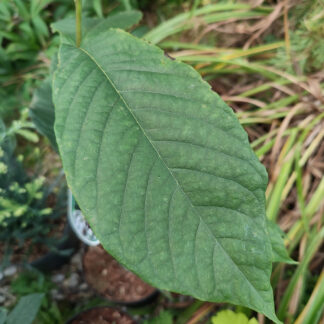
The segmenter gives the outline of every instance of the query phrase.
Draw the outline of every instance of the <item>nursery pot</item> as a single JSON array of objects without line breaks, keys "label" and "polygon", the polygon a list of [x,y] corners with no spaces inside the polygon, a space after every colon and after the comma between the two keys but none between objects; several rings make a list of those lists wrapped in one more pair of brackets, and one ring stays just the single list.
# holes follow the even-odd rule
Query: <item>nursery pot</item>
[{"label": "nursery pot", "polygon": [[68,220],[71,227],[77,237],[84,243],[89,246],[96,246],[100,244],[99,240],[95,236],[75,200],[75,199],[70,190],[68,190]]},{"label": "nursery pot", "polygon": [[142,306],[151,302],[158,296],[158,290],[144,282],[137,276],[123,267],[109,254],[100,246],[93,246],[86,249],[83,255],[82,261],[83,269],[83,274],[86,281],[93,290],[101,296],[111,302],[117,304],[131,307]]},{"label": "nursery pot", "polygon": [[47,272],[58,269],[65,264],[68,263],[72,255],[75,253],[79,246],[79,241],[68,223],[66,223],[63,233],[62,238],[58,241],[60,241],[55,248],[55,251],[51,251],[47,253],[43,256],[31,262],[29,265],[41,271]]},{"label": "nursery pot", "polygon": [[136,324],[135,320],[132,319],[129,315],[122,311],[116,308],[108,307],[95,307],[84,311],[78,314],[66,322],[66,324],[124,324]]}]

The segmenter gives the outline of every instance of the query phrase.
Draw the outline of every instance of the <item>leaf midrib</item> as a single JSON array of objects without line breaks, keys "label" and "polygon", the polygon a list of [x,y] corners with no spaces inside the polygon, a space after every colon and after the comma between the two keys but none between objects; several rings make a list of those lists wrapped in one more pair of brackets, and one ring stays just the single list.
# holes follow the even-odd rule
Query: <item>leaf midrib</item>
[{"label": "leaf midrib", "polygon": [[201,216],[197,212],[195,208],[187,194],[183,190],[174,174],[168,167],[166,163],[160,154],[158,150],[152,142],[139,122],[129,106],[124,98],[113,82],[102,67],[96,60],[88,51],[81,47],[76,47],[65,43],[66,46],[70,46],[82,51],[85,55],[89,57],[90,59],[98,68],[105,76],[120,98],[129,112],[132,116],[139,127],[153,148],[156,153],[171,175],[180,191],[181,191],[191,207],[195,214],[200,220],[200,222],[205,223],[206,227],[211,234],[218,246],[223,250],[224,254],[228,259],[236,267],[239,272],[245,279],[249,284],[261,300],[265,300],[263,298],[255,287],[246,276],[223,247],[220,242],[218,242],[217,238],[214,234],[209,228]]}]

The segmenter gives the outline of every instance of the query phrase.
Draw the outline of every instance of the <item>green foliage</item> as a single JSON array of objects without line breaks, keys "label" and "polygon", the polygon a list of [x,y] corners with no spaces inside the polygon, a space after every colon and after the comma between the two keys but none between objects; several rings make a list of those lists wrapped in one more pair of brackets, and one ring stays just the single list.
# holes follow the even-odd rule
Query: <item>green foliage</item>
[{"label": "green foliage", "polygon": [[27,271],[19,274],[19,275],[11,284],[11,290],[14,294],[18,296],[22,296],[29,295],[35,293],[40,293],[44,295],[41,306],[37,316],[37,324],[59,324],[64,323],[64,318],[71,316],[71,309],[69,309],[65,317],[65,309],[60,310],[55,300],[52,299],[51,295],[51,291],[55,286],[48,277],[38,271],[34,270],[32,271]]},{"label": "green foliage", "polygon": [[[44,182],[44,178],[38,178],[26,183],[22,186],[19,185],[18,182],[12,182],[10,186],[9,185],[9,190],[15,198],[9,198],[4,195],[0,197],[0,206],[1,210],[0,215],[0,220],[1,226],[5,228],[9,226],[11,219],[24,217],[25,219],[28,214],[28,210],[33,202],[42,198],[43,196],[41,190]],[[40,215],[46,215],[52,212],[50,208],[46,208],[40,211]],[[30,221],[28,218],[20,222],[20,224],[24,229]],[[0,167],[0,172],[4,173],[8,173],[8,166],[3,164],[3,170],[1,170],[1,164]],[[24,198],[25,204],[18,198],[22,194],[27,196]],[[8,196],[12,196],[9,193]]]},{"label": "green foliage", "polygon": [[30,108],[30,114],[31,118],[37,129],[40,133],[48,138],[52,146],[56,151],[58,150],[55,137],[54,130],[54,122],[55,118],[54,107],[52,100],[52,86],[51,88],[52,76],[48,77],[34,93]]},{"label": "green foliage", "polygon": [[[38,131],[49,139],[53,147],[57,152],[57,146],[54,131],[54,118],[55,120],[54,108],[52,100],[52,91],[51,87],[52,79],[52,72],[51,72],[49,77],[43,81],[40,87],[34,92],[32,101],[30,107],[30,116]],[[103,19],[101,18],[90,18],[84,17],[82,20],[82,28],[83,38],[90,34],[94,35],[102,31],[107,30],[112,27],[127,29],[138,23],[142,16],[141,12],[133,10],[130,11],[118,13]],[[75,19],[71,18],[67,18],[53,24],[52,27],[54,31],[58,31],[64,34],[66,43],[75,43]],[[51,66],[52,71],[56,69],[56,55],[54,55]]]},{"label": "green foliage", "polygon": [[34,293],[39,293],[48,294],[54,286],[52,282],[42,273],[36,270],[28,271],[19,273],[18,277],[15,278],[11,283],[11,291],[16,295],[20,297]]},{"label": "green foliage", "polygon": [[17,227],[26,228],[28,224],[34,221],[43,215],[47,215],[51,213],[51,209],[45,208],[38,210],[36,218],[35,215],[35,204],[43,198],[43,194],[42,189],[44,181],[44,178],[40,177],[30,180],[24,172],[20,160],[16,159],[1,148],[0,149],[0,181],[0,224],[2,233],[1,233],[0,237],[3,241],[5,237],[4,231],[10,231]]},{"label": "green foliage", "polygon": [[[41,35],[45,32],[33,25],[39,23],[39,19],[45,19],[43,15],[47,16],[50,13],[42,8],[41,4],[45,4],[45,1],[37,1],[5,0],[0,2],[0,81],[1,85],[0,90],[0,118],[4,119],[7,124],[13,120],[20,120],[26,106],[29,102],[31,93],[37,81],[47,70],[43,63],[49,53],[58,46],[57,36],[49,43],[50,35],[46,33],[46,37]],[[46,39],[43,44],[40,39]],[[45,25],[45,21],[39,24]],[[44,29],[48,30],[46,24]],[[39,66],[35,65],[39,62]],[[22,133],[26,132],[23,129]]]},{"label": "green foliage", "polygon": [[[90,37],[99,33],[107,30],[110,28],[115,28],[128,29],[139,22],[142,17],[141,12],[133,10],[129,11],[115,14],[104,19],[100,18],[90,18],[84,17],[82,20],[82,38]],[[61,33],[64,37],[64,41],[71,44],[75,44],[75,19],[71,18],[67,18],[63,20],[58,22],[57,22],[52,25],[53,30]]]},{"label": "green foliage", "polygon": [[3,308],[0,307],[0,324],[5,324],[5,321],[7,317],[7,310]]},{"label": "green foliage", "polygon": [[[20,299],[18,303],[12,311],[7,315],[0,315],[0,323],[11,324],[22,324],[20,323],[28,324],[32,324],[37,314],[41,304],[44,294],[35,293],[25,296]],[[1,314],[5,314],[4,312]]]},{"label": "green foliage", "polygon": [[[280,129],[281,121],[291,110],[292,105],[308,93],[299,92],[289,79],[284,79],[268,70],[273,64],[284,71],[296,74],[308,85],[306,73],[313,73],[314,80],[322,82],[320,74],[316,73],[323,65],[323,0],[301,0],[296,7],[293,2],[289,8],[290,52],[282,44],[275,59],[270,53],[258,51],[262,48],[267,49],[269,44],[262,44],[262,34],[257,43],[262,46],[250,47],[247,51],[239,48],[249,36],[249,22],[255,27],[261,26],[262,16],[267,17],[275,8],[276,2],[265,2],[259,7],[250,7],[249,3],[228,1],[128,0],[83,0],[84,15],[83,38],[88,37],[87,30],[95,22],[102,23],[103,28],[123,26],[111,24],[112,15],[102,20],[94,17],[104,18],[108,13],[118,13],[115,17],[127,24],[127,16],[133,12],[129,9],[145,9],[145,21],[158,25],[150,31],[147,26],[141,26],[132,33],[140,37],[146,34],[148,41],[156,43],[167,37],[171,42],[160,44],[163,48],[178,50],[177,58],[192,63],[208,80],[222,74],[222,79],[216,81],[228,88],[228,84],[238,80],[233,88],[232,97],[258,100],[266,105],[263,110],[255,108],[239,113],[240,122],[257,131],[267,129],[270,124],[274,127],[270,133],[257,138],[255,143],[264,143],[256,153],[261,157],[270,152],[277,140],[276,126]],[[65,17],[72,17],[73,1],[61,0],[1,0],[0,5],[0,83],[0,114],[8,128],[0,121],[0,140],[3,154],[0,164],[1,175],[12,173],[19,180],[24,179],[21,184],[6,187],[7,192],[10,188],[21,193],[29,187],[30,197],[41,194],[45,197],[44,187],[39,188],[34,177],[27,177],[19,155],[24,154],[25,168],[28,162],[29,173],[34,172],[35,166],[30,164],[31,156],[38,139],[27,116],[25,107],[29,106],[32,92],[48,74],[48,60],[58,48],[58,38],[49,27],[52,22]],[[294,118],[280,140],[285,143],[285,135],[291,137],[291,146],[283,148],[289,153],[277,181],[273,180],[269,187],[269,207],[274,200],[276,212],[271,216],[289,217],[278,213],[281,207],[285,207],[285,196],[294,185],[293,177],[297,174],[298,190],[298,202],[302,215],[288,231],[287,239],[289,250],[293,251],[299,243],[302,236],[307,232],[306,247],[312,242],[312,228],[319,227],[310,219],[317,220],[316,211],[323,198],[323,184],[311,188],[309,197],[303,181],[311,174],[310,184],[316,184],[320,168],[313,174],[312,169],[318,162],[307,165],[307,161],[315,157],[318,124],[309,124],[312,131],[301,151],[301,156],[292,157],[297,137],[290,136],[291,130],[296,135],[295,128],[303,130],[311,117],[321,114],[322,107],[316,103],[316,109],[305,110],[302,124]],[[299,312],[298,323],[308,316],[308,323],[317,323],[322,306],[323,294],[316,295],[314,289],[316,278],[307,268],[310,261],[309,250],[305,248],[304,257],[308,263],[297,267],[296,276],[290,266],[283,276],[284,280],[292,279],[279,304],[280,318],[295,318]],[[39,132],[49,137],[52,144],[56,145],[53,128],[54,116],[50,87],[52,80],[51,74],[35,93],[32,105],[31,116]],[[283,246],[283,234],[275,224],[268,222],[267,227],[272,248],[272,261],[293,263]],[[39,291],[51,283],[47,279],[42,285],[37,277],[28,276],[17,283],[15,292],[19,295]],[[53,324],[54,317],[57,323],[63,322],[55,303],[49,302],[37,320],[40,324]],[[282,19],[278,18],[271,26],[271,32],[264,31],[265,41],[283,40]],[[74,39],[74,19],[69,19],[64,29],[56,28],[69,37],[72,47]],[[135,71],[121,71],[119,77],[123,79],[129,73],[134,87],[141,83],[144,76],[139,73],[134,75]],[[133,206],[127,198],[123,205],[117,200],[111,209],[121,210],[128,215]],[[25,207],[6,200],[6,213],[19,214]],[[148,218],[149,229],[154,226],[161,227],[156,232],[161,233],[166,230],[165,222],[155,219]],[[227,37],[237,42],[226,42],[227,34],[237,28],[243,30],[243,37]],[[120,225],[122,238],[128,233],[123,218],[112,225]],[[142,69],[148,58],[143,51],[138,62],[132,63]],[[84,101],[88,94],[80,90],[74,104]],[[131,219],[134,233],[139,229],[136,212]],[[294,161],[288,169],[284,166],[295,159],[298,165],[303,160],[303,165],[294,171]],[[289,314],[292,297],[297,309],[295,314]],[[173,237],[189,246],[182,235],[176,233]],[[116,64],[116,57],[106,48],[110,61]],[[129,133],[122,135],[119,143],[122,148]],[[213,29],[212,23],[218,23],[225,33]],[[88,145],[88,150],[95,156],[96,145]],[[274,277],[280,272],[281,265],[275,264]],[[84,124],[95,123],[90,113]],[[151,77],[154,87],[164,83]],[[209,27],[213,30],[200,39],[201,31],[207,31]],[[233,19],[250,18],[254,19],[233,23]],[[169,248],[160,237],[162,249]],[[184,48],[193,51],[193,55],[185,54]],[[307,95],[307,102],[312,106],[313,99]],[[4,316],[4,310],[0,310],[0,324]],[[30,204],[35,205],[44,199],[36,199]],[[163,313],[152,322],[168,316]],[[97,137],[89,135],[89,141],[96,141]],[[47,231],[47,222],[39,226]],[[149,243],[157,237],[148,235]],[[93,127],[93,133],[99,133],[97,127]],[[263,83],[264,78],[275,82]],[[121,173],[117,171],[114,175],[117,179]],[[249,88],[240,95],[240,89]],[[295,294],[298,289],[306,293]],[[28,203],[25,195],[23,206]],[[146,279],[153,274],[148,271]],[[255,128],[255,123],[264,125]],[[46,143],[41,142],[41,151]],[[47,208],[40,203],[38,208]],[[92,36],[100,32],[95,29]],[[68,127],[74,126],[73,119]],[[280,192],[272,189],[281,187]],[[249,108],[246,102],[242,108]],[[148,192],[149,199],[154,195]],[[106,198],[99,196],[101,202]],[[11,219],[21,220],[19,216]],[[12,159],[3,159],[4,155]],[[0,213],[5,209],[1,205]],[[208,255],[205,260],[212,260]],[[142,71],[144,75],[151,72]],[[257,79],[257,87],[253,86]],[[106,164],[105,155],[102,160]],[[117,197],[115,192],[111,198]],[[305,311],[301,312],[306,303]],[[181,113],[185,111],[186,103]],[[100,112],[100,118],[105,114]],[[37,160],[36,154],[32,159]],[[286,90],[289,96],[284,95]]]},{"label": "green foliage", "polygon": [[281,262],[290,264],[294,264],[298,263],[296,262],[290,258],[284,244],[283,240],[284,234],[281,230],[279,226],[275,223],[269,220],[267,220],[267,225],[271,244],[272,248],[273,262]]},{"label": "green foliage", "polygon": [[[41,86],[34,92],[30,108],[30,115],[34,124],[39,132],[48,138],[52,146],[56,151],[58,150],[54,132],[54,122],[55,118],[54,107],[52,100],[52,90],[51,86],[52,80],[52,72],[56,67],[56,55],[54,55],[52,60],[50,76],[42,82]],[[138,23],[142,16],[141,12],[133,10],[129,11],[123,12],[104,18],[88,18],[86,17],[82,19],[82,29],[83,37],[90,35],[94,35],[102,31],[107,30],[112,27],[127,29]],[[67,18],[51,25],[54,31],[59,31],[65,35],[65,42],[74,44],[75,40],[75,19],[71,18]]]},{"label": "green foliage", "polygon": [[226,301],[247,306],[263,313],[276,322],[273,306],[272,291],[269,280],[271,269],[271,245],[267,235],[264,192],[267,182],[266,172],[250,148],[246,134],[233,113],[198,75],[195,71],[184,64],[167,59],[162,51],[119,30],[111,30],[83,38],[80,48],[63,43],[59,55],[59,65],[54,77],[55,131],[68,182],[80,206],[103,246],[122,263],[157,287],[195,296],[200,299],[218,302]]},{"label": "green foliage", "polygon": [[[50,36],[50,32],[48,26],[48,22],[52,19],[59,19],[60,16],[73,8],[73,3],[69,3],[69,1],[37,0],[21,1],[23,0],[5,0],[0,2],[0,44],[2,44],[0,48],[0,61],[13,62],[18,60],[33,61],[37,58],[39,51],[49,46]],[[54,11],[48,7],[55,3],[60,5],[54,7]]]},{"label": "green foliage", "polygon": [[13,120],[8,128],[4,128],[4,131],[5,137],[10,138],[15,142],[15,137],[18,135],[23,137],[24,138],[28,141],[35,143],[37,143],[39,139],[36,133],[31,130],[34,129],[34,124],[27,120],[28,116],[28,111],[27,109],[23,109],[20,113],[19,119]]},{"label": "green foliage", "polygon": [[[43,8],[40,1],[26,1],[16,0],[12,1],[6,0],[1,2],[0,7],[0,36],[1,40],[4,45],[1,49],[1,58],[7,61],[26,60],[34,60],[40,48],[45,45],[45,39],[49,37],[49,31],[44,21],[44,17],[41,17],[41,12]],[[16,17],[17,15],[20,19],[17,21]]]},{"label": "green foliage", "polygon": [[[277,57],[272,60],[272,63],[285,70],[289,67],[288,72],[295,72],[299,75],[316,71],[322,69],[324,65],[324,45],[323,41],[324,35],[324,4],[323,0],[310,0],[308,1],[301,1],[301,3],[292,10],[293,15],[290,21],[291,26],[290,35],[290,57],[287,56],[287,52],[283,49],[279,50]],[[290,62],[292,64],[286,64]]]},{"label": "green foliage", "polygon": [[172,18],[164,21],[156,27],[149,31],[144,37],[147,40],[154,44],[160,43],[164,39],[168,37],[173,36],[178,33],[195,28],[197,28],[197,21],[203,24],[210,24],[215,23],[229,19],[237,18],[258,17],[265,14],[257,8],[252,8],[249,4],[230,2],[217,2],[219,3],[207,5],[197,9],[197,11],[194,6],[192,10],[188,10],[179,14]]},{"label": "green foliage", "polygon": [[[1,244],[5,244],[5,254],[8,258],[13,246],[21,246],[27,239],[34,243],[40,243],[51,244],[51,239],[46,237],[51,230],[53,226],[50,221],[58,217],[58,213],[53,213],[51,208],[46,206],[46,198],[49,192],[45,194],[44,181],[44,177],[38,177],[30,178],[26,173],[22,164],[23,157],[21,155],[17,158],[14,153],[15,143],[15,135],[21,128],[12,126],[7,130],[2,122],[2,130],[4,133],[0,142],[0,238]],[[26,256],[32,251],[25,250]],[[23,135],[29,139],[28,133]],[[6,263],[6,257],[1,261]],[[33,249],[31,244],[30,249]],[[18,134],[22,135],[20,131]],[[35,133],[30,134],[35,135]]]},{"label": "green foliage", "polygon": [[131,8],[135,8],[143,10],[151,9],[152,10],[158,10],[160,15],[161,12],[167,12],[172,15],[173,14],[174,15],[171,10],[179,10],[179,7],[184,6],[190,6],[192,2],[193,1],[187,0],[157,0],[153,1],[147,0],[119,0],[125,10],[130,10]]},{"label": "green foliage", "polygon": [[313,4],[300,22],[297,30],[291,34],[292,50],[292,54],[294,57],[295,64],[299,64],[302,72],[312,72],[323,68],[324,64],[324,58],[323,56],[324,48],[323,40],[324,36],[324,11],[323,7],[324,3],[323,0],[313,1]]},{"label": "green foliage", "polygon": [[172,324],[173,322],[173,317],[171,313],[167,311],[162,311],[158,316],[153,318],[153,319],[145,321],[143,324]]},{"label": "green foliage", "polygon": [[245,314],[241,313],[236,313],[230,310],[223,310],[219,312],[218,311],[217,315],[212,317],[212,324],[258,324],[258,321],[254,318],[253,318],[249,320],[247,316]]},{"label": "green foliage", "polygon": [[[34,0],[25,1],[21,0],[5,0],[0,2],[0,80],[7,81],[11,84],[20,80],[19,72],[25,69],[32,70],[34,64],[44,56],[46,56],[58,47],[58,40],[56,36],[52,38],[48,26],[48,22],[52,20],[56,15],[56,11],[53,13],[52,9],[49,9],[50,4],[57,2],[46,0],[42,1]],[[5,93],[8,97],[8,88]],[[61,4],[57,9],[65,5]],[[70,4],[70,8],[73,8],[73,4]]]}]

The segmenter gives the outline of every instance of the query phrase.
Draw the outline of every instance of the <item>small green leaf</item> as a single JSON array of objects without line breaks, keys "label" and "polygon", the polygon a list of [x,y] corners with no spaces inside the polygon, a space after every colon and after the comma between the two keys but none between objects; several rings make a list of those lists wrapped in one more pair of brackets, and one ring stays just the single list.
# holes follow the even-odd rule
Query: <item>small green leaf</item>
[{"label": "small green leaf", "polygon": [[3,141],[6,136],[6,127],[2,119],[0,117],[0,144]]},{"label": "small green leaf", "polygon": [[27,21],[30,19],[30,14],[29,14],[27,6],[28,4],[21,0],[15,0],[13,1],[17,8],[19,12],[19,16],[23,18],[26,22]]},{"label": "small green leaf", "polygon": [[253,318],[249,320],[245,314],[241,313],[236,313],[231,310],[223,310],[219,312],[218,312],[216,316],[212,317],[212,324],[258,324],[258,321],[254,318]]},{"label": "small green leaf", "polygon": [[130,11],[132,8],[130,1],[131,0],[121,0],[120,2],[122,3],[125,9],[125,10]]},{"label": "small green leaf", "polygon": [[7,316],[7,310],[4,308],[0,307],[0,324],[5,324]]},{"label": "small green leaf", "polygon": [[84,39],[79,49],[70,44],[62,44],[59,55],[59,65],[54,78],[53,96],[55,105],[55,132],[68,182],[82,210],[102,245],[125,266],[156,287],[194,296],[198,299],[242,305],[263,313],[275,322],[279,322],[275,315],[270,277],[272,265],[271,245],[267,234],[265,211],[265,190],[267,183],[267,174],[250,147],[247,136],[233,112],[199,75],[196,71],[187,65],[167,58],[161,50],[120,30],[111,29]]},{"label": "small green leaf", "polygon": [[8,315],[6,324],[32,324],[37,314],[41,304],[44,294],[42,293],[35,293],[23,297],[20,299],[18,303],[10,314]]},{"label": "small green leaf", "polygon": [[20,135],[29,141],[34,142],[32,143],[37,143],[39,140],[39,138],[36,133],[33,132],[29,130],[25,129],[19,129],[15,132]]},{"label": "small green leaf", "polygon": [[93,7],[98,17],[102,18],[103,16],[102,7],[101,0],[93,0]]},{"label": "small green leaf", "polygon": [[54,106],[52,100],[51,78],[47,78],[42,84],[39,89],[35,90],[32,100],[30,108],[30,115],[34,124],[39,132],[48,138],[53,148],[58,151],[55,137],[54,128],[55,115]]},{"label": "small green leaf", "polygon": [[171,313],[167,311],[162,311],[158,316],[150,320],[145,321],[143,324],[172,324],[173,322],[173,318]]},{"label": "small green leaf", "polygon": [[39,38],[41,39],[41,37],[48,37],[49,35],[48,27],[44,21],[40,16],[37,15],[32,18],[32,22],[35,27],[35,31]]},{"label": "small green leaf", "polygon": [[272,261],[275,262],[281,262],[291,264],[297,264],[299,263],[295,261],[290,258],[284,244],[283,238],[284,234],[281,230],[279,226],[275,223],[273,221],[267,220],[267,226],[269,233],[270,240],[272,249]]}]

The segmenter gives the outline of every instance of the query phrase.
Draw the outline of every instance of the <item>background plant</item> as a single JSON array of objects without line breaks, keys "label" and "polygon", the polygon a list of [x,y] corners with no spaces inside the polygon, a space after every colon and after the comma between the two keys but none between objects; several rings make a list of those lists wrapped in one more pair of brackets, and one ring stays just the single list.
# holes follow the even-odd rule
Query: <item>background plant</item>
[{"label": "background plant", "polygon": [[[29,246],[23,252],[25,258],[32,254],[37,243],[41,243],[49,247],[53,246],[56,242],[57,238],[54,239],[47,236],[54,229],[54,223],[61,215],[62,209],[59,208],[59,199],[57,204],[53,206],[54,210],[47,205],[47,198],[54,188],[44,186],[45,178],[41,176],[29,176],[24,168],[22,155],[15,157],[16,134],[23,135],[24,138],[35,140],[38,139],[37,135],[24,127],[30,126],[30,122],[18,121],[14,121],[10,128],[7,130],[2,122],[2,137],[0,142],[0,238],[3,258],[1,261],[1,268],[9,264],[13,249],[22,248],[27,241]],[[60,192],[56,192],[58,199]]]},{"label": "background plant", "polygon": [[36,316],[43,298],[43,294],[31,294],[21,298],[18,303],[12,311],[8,315],[6,310],[0,308],[0,324],[18,324],[22,322],[22,321],[27,324],[31,324],[34,320]]}]

